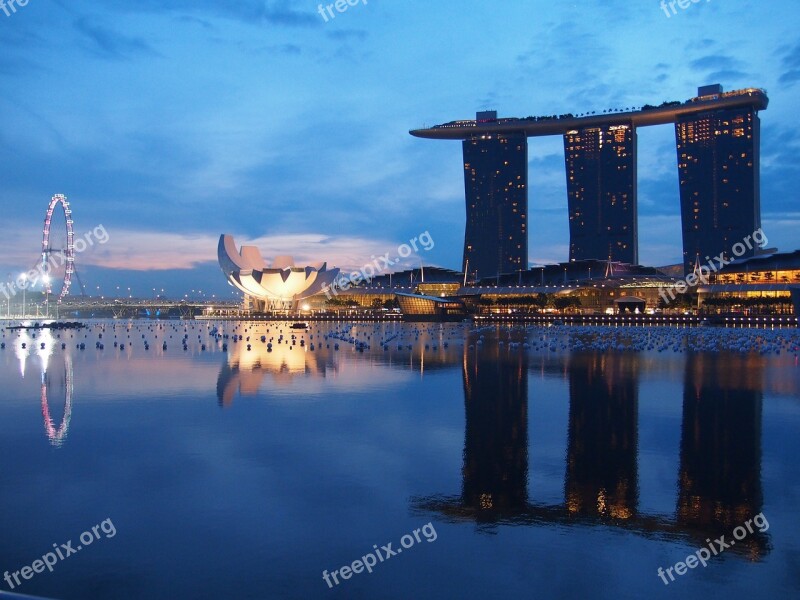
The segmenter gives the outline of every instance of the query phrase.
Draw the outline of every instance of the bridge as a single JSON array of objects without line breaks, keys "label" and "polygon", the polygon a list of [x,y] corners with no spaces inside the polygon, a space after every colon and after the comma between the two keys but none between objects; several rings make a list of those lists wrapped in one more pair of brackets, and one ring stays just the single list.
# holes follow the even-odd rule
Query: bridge
[{"label": "bridge", "polygon": [[62,313],[67,311],[80,313],[88,316],[87,313],[110,313],[113,318],[192,318],[199,315],[211,313],[225,315],[241,312],[241,303],[233,301],[212,301],[156,299],[106,299],[89,298],[85,299],[73,299],[62,304]]},{"label": "bridge", "polygon": [[29,302],[25,315],[15,313],[8,307],[5,315],[0,314],[0,318],[15,319],[115,318],[119,319],[142,318],[192,318],[205,314],[212,314],[226,317],[243,315],[241,302],[231,300],[173,300],[164,298],[150,299],[92,297],[68,297],[60,303]]}]

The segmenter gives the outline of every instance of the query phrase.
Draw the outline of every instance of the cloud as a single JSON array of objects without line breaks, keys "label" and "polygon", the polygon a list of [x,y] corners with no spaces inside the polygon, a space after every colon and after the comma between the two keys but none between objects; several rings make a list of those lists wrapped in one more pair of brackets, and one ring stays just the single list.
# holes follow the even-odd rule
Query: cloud
[{"label": "cloud", "polygon": [[709,81],[718,82],[729,82],[740,81],[748,79],[748,74],[742,71],[732,69],[728,70],[724,70],[714,71],[707,74],[705,78]]},{"label": "cloud", "polygon": [[12,76],[29,74],[31,71],[42,69],[38,65],[22,57],[12,57],[4,54],[0,54],[0,75],[5,76]]},{"label": "cloud", "polygon": [[709,54],[696,59],[690,62],[689,65],[695,71],[703,73],[703,80],[709,82],[733,82],[747,80],[750,76],[744,69],[743,62],[732,57],[720,54]]},{"label": "cloud", "polygon": [[[0,262],[17,255],[21,264],[34,263],[39,249],[41,204],[56,190],[75,198],[76,227],[105,223],[113,240],[80,260],[123,267],[101,270],[103,280],[125,279],[132,268],[158,270],[133,272],[142,280],[217,281],[216,234],[223,231],[237,232],[239,244],[262,238],[264,254],[296,252],[298,262],[325,260],[338,266],[358,266],[428,228],[436,238],[435,257],[451,268],[460,266],[464,221],[463,163],[457,143],[416,141],[406,133],[414,125],[467,117],[485,105],[506,116],[594,111],[687,98],[704,83],[764,85],[773,92],[770,110],[762,112],[762,193],[765,211],[793,210],[796,199],[798,133],[787,127],[800,87],[800,43],[788,33],[784,10],[764,11],[754,21],[742,5],[693,12],[693,18],[666,19],[656,5],[613,0],[586,7],[575,3],[476,5],[469,11],[455,11],[444,3],[376,3],[374,9],[324,27],[315,3],[304,0],[169,0],[51,0],[50,6],[36,5],[0,23],[0,106],[6,118],[1,137],[5,237],[14,237],[25,253],[0,240]],[[530,140],[530,254],[545,260],[567,260],[568,220],[562,139],[558,136]],[[640,217],[672,216],[669,246],[642,257],[645,262],[669,262],[679,244],[672,239],[679,208],[673,127],[646,127],[639,131]],[[661,229],[642,225],[642,243],[664,239]],[[443,22],[452,23],[459,35],[441,37]],[[290,232],[307,237],[263,238],[264,233]],[[11,221],[24,222],[26,234],[18,235]]]},{"label": "cloud", "polygon": [[368,37],[368,33],[364,30],[350,29],[333,30],[326,33],[327,37],[339,41],[348,41],[352,39],[363,41]]},{"label": "cloud", "polygon": [[[218,235],[203,233],[177,233],[152,231],[148,232],[108,227],[108,241],[104,244],[95,243],[75,257],[78,268],[95,267],[133,271],[160,271],[192,269],[217,262]],[[267,262],[279,255],[292,255],[297,265],[313,264],[325,261],[329,266],[349,270],[357,269],[388,252],[393,257],[397,258],[397,247],[409,240],[372,239],[363,237],[333,236],[321,233],[296,233],[292,234],[266,235],[256,238],[248,238],[243,235],[234,235],[237,245],[257,246]],[[32,249],[3,239],[0,243],[0,252],[6,265],[30,265],[36,260]],[[397,269],[419,265],[419,259],[412,255],[408,260],[398,264]]]},{"label": "cloud", "polygon": [[792,85],[800,79],[800,43],[786,53],[782,59],[782,68],[786,70],[779,76],[779,82],[783,84]]},{"label": "cloud", "polygon": [[214,25],[210,21],[192,16],[188,15],[183,15],[176,17],[178,22],[195,24],[206,30],[211,30],[215,29]]},{"label": "cloud", "polygon": [[85,40],[89,42],[88,48],[90,52],[103,58],[117,60],[126,60],[138,55],[159,55],[156,51],[142,39],[128,36],[96,24],[90,23],[88,18],[83,17],[75,21],[74,26],[77,32],[81,34]]},{"label": "cloud", "polygon": [[731,70],[737,68],[741,65],[740,61],[731,57],[717,54],[713,55],[707,55],[689,62],[689,66],[694,69],[699,71],[716,70]]},{"label": "cloud", "polygon": [[119,11],[138,13],[146,12],[155,13],[174,13],[193,16],[204,15],[209,17],[235,20],[250,24],[292,27],[310,27],[319,26],[322,22],[312,9],[308,9],[296,0],[238,0],[234,2],[220,2],[216,0],[173,0],[168,3],[157,0],[142,0],[132,3],[127,0],[113,0],[104,4]]},{"label": "cloud", "polygon": [[275,46],[270,46],[269,50],[284,54],[291,55],[300,55],[302,51],[301,47],[296,44],[282,44]]},{"label": "cloud", "polygon": [[784,84],[791,85],[800,80],[800,70],[792,70],[785,73],[781,75],[780,80],[779,78],[780,83]]}]

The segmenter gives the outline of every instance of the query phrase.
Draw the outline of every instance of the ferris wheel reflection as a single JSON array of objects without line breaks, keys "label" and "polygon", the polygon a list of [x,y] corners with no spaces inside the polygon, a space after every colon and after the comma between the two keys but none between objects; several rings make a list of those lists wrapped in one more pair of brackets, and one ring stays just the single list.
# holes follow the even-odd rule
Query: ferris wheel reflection
[{"label": "ferris wheel reflection", "polygon": [[49,379],[46,371],[42,370],[41,381],[41,392],[40,396],[42,413],[46,434],[52,445],[56,447],[61,447],[67,438],[71,419],[73,392],[73,373],[71,357],[68,355],[64,355],[64,374],[65,406],[61,424],[56,428],[52,417],[50,413],[48,398],[48,391]]},{"label": "ferris wheel reflection", "polygon": [[[29,358],[40,365],[40,402],[45,431],[50,443],[55,447],[61,447],[68,436],[72,410],[74,380],[72,360],[70,354],[57,352],[58,340],[50,329],[32,330],[22,329],[12,343],[20,366],[20,374],[24,379]],[[56,388],[63,389],[64,401],[64,410],[60,425],[56,426],[50,408],[48,396],[53,396]],[[58,362],[58,356],[63,356],[64,366],[63,377],[52,378],[54,374],[59,376],[60,370],[50,363]]]}]

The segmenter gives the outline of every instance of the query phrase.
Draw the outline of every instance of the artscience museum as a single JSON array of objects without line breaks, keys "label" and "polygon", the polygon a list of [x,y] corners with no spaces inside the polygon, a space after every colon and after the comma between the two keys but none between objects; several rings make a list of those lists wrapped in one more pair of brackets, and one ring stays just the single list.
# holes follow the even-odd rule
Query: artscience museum
[{"label": "artscience museum", "polygon": [[245,294],[252,304],[252,308],[257,312],[269,310],[295,310],[300,301],[321,293],[333,284],[339,273],[339,269],[327,269],[327,263],[320,263],[312,266],[296,267],[291,256],[279,256],[274,258],[271,265],[267,265],[258,248],[254,246],[243,246],[238,251],[234,239],[231,235],[223,234],[220,238],[218,248],[218,258],[220,266],[229,282]]}]

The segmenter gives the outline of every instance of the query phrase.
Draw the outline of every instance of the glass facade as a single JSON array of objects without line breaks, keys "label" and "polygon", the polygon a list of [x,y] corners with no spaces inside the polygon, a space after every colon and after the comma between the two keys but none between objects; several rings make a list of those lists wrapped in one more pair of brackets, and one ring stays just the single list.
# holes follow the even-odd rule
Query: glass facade
[{"label": "glass facade", "polygon": [[564,136],[570,232],[570,261],[597,259],[618,261],[638,265],[636,144],[637,134],[632,124],[587,128],[569,131]]},{"label": "glass facade", "polygon": [[711,276],[711,282],[715,284],[791,284],[796,285],[800,284],[800,269],[785,268],[773,269],[754,268],[754,270],[750,271],[728,272],[724,271],[718,274]]},{"label": "glass facade", "polygon": [[462,271],[468,271],[471,279],[497,276],[506,273],[515,273],[528,268],[528,232],[527,228],[528,200],[527,182],[528,164],[527,137],[523,133],[498,135],[483,135],[464,140],[463,147],[466,201],[466,225]]},{"label": "glass facade", "polygon": [[[759,166],[760,120],[754,107],[741,107],[679,117],[676,123],[676,136],[681,202],[684,269],[686,273],[692,272],[697,264],[701,264],[723,252],[728,259],[732,256],[732,246],[741,243],[761,227]],[[756,248],[752,244],[741,257],[753,256]]]},{"label": "glass facade", "polygon": [[421,294],[432,296],[452,296],[456,295],[461,286],[460,282],[436,282],[432,283],[420,283],[417,287],[417,292]]},{"label": "glass facade", "polygon": [[407,294],[397,294],[396,297],[402,313],[406,315],[423,316],[435,316],[440,317],[453,316],[457,316],[465,314],[464,304],[460,300],[445,299],[419,295]]}]

